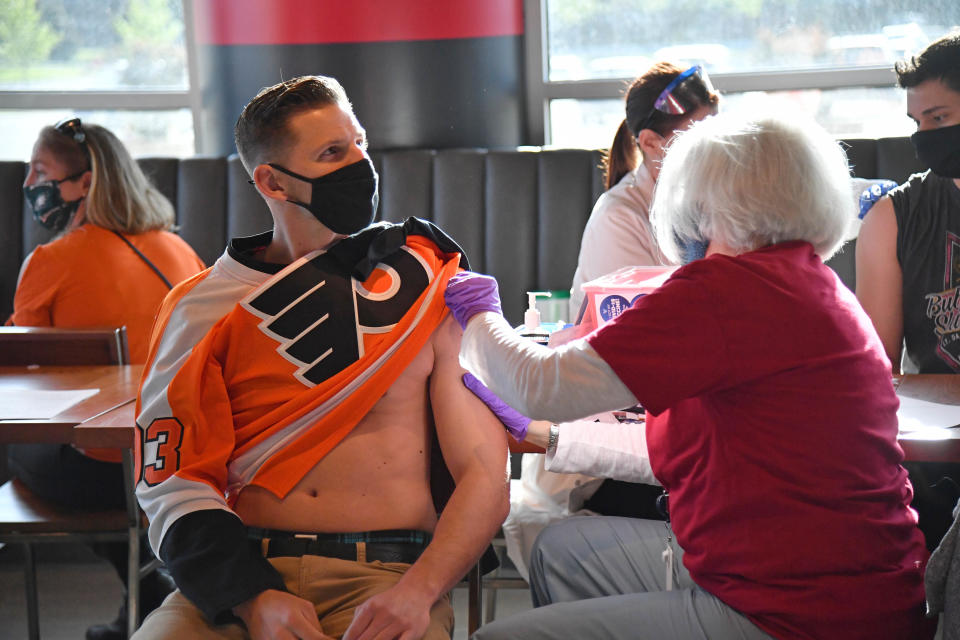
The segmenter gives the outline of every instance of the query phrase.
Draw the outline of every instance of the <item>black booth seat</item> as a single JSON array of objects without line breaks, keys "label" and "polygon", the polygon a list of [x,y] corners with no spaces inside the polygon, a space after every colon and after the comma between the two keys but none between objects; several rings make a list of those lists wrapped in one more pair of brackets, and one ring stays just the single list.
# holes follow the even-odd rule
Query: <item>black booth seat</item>
[{"label": "black booth seat", "polygon": [[[528,148],[511,149],[420,149],[375,151],[371,153],[381,179],[380,218],[396,222],[412,215],[435,221],[465,248],[474,269],[492,274],[500,281],[505,315],[519,324],[526,304],[525,290],[568,289],[575,269],[581,234],[595,199],[603,192],[599,150]],[[271,227],[270,215],[235,154],[229,157],[143,158],[139,163],[176,208],[180,233],[208,265],[218,258],[230,237],[257,233]],[[38,244],[49,240],[50,235],[32,221],[21,191],[27,168],[22,161],[0,161],[0,316],[6,318],[11,311],[18,271],[24,257]],[[854,175],[866,178],[887,178],[902,182],[919,168],[908,138],[844,140]],[[855,282],[853,240],[830,263],[850,287]]]}]

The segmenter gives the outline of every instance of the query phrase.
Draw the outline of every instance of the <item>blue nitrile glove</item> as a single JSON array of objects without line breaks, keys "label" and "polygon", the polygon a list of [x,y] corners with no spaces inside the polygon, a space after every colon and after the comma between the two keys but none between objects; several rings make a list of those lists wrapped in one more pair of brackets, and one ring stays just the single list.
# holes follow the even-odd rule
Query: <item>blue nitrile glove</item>
[{"label": "blue nitrile glove", "polygon": [[473,375],[468,372],[463,375],[463,384],[488,406],[503,424],[509,433],[518,441],[523,441],[526,436],[531,419],[518,412],[502,400]]},{"label": "blue nitrile glove", "polygon": [[875,184],[871,185],[862,192],[859,198],[859,212],[858,217],[862,220],[875,203],[890,190],[898,186],[897,183],[891,180],[878,180]]},{"label": "blue nitrile glove", "polygon": [[497,283],[493,277],[468,271],[463,271],[453,276],[448,282],[445,293],[445,300],[453,315],[462,328],[466,328],[468,321],[479,312],[491,311],[502,315]]}]

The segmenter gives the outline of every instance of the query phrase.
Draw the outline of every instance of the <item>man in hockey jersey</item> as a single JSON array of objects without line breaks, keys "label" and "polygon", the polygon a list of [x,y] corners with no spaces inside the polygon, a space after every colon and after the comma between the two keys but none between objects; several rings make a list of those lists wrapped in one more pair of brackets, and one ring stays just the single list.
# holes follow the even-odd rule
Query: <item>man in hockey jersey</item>
[{"label": "man in hockey jersey", "polygon": [[[506,440],[500,421],[462,384],[458,358],[461,330],[445,309],[443,294],[447,280],[460,269],[460,249],[435,226],[420,220],[373,225],[378,181],[366,151],[365,135],[340,84],[330,78],[309,75],[262,90],[245,108],[234,130],[240,157],[274,217],[274,231],[233,241],[215,266],[173,290],[158,316],[138,404],[138,498],[150,520],[149,540],[180,588],[143,625],[136,637],[369,638],[448,638],[453,622],[447,592],[479,557],[507,513]],[[431,494],[431,445],[437,442],[456,487],[439,516]]]}]

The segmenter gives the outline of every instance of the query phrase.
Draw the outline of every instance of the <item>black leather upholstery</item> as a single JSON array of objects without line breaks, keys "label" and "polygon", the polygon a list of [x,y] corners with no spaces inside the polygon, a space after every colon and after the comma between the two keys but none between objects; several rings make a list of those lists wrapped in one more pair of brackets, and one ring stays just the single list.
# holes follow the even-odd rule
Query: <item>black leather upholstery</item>
[{"label": "black leather upholstery", "polygon": [[[494,275],[500,283],[505,314],[512,322],[520,323],[526,303],[524,291],[569,288],[575,269],[581,234],[594,202],[602,191],[599,151],[520,148],[505,150],[465,149],[438,150],[428,149],[374,151],[372,156],[381,178],[380,218],[396,222],[412,215],[435,221],[462,245],[470,258],[473,268]],[[229,237],[256,233],[271,228],[270,214],[251,184],[238,157],[146,158],[139,162],[176,208],[180,232],[208,265],[220,255]],[[31,220],[21,195],[26,166],[20,162],[0,162],[0,318],[6,318],[12,310],[12,299],[21,260],[38,244],[49,240],[49,235]],[[857,139],[845,141],[855,176],[888,178],[903,182],[911,173],[920,170],[907,137],[875,140]],[[852,242],[830,262],[849,286],[854,286]]]}]

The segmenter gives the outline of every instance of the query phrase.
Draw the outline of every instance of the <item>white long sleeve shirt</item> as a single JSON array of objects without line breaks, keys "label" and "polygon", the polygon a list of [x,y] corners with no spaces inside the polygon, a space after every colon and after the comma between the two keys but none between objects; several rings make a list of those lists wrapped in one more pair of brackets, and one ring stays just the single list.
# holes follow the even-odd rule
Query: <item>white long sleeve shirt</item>
[{"label": "white long sleeve shirt", "polygon": [[544,347],[519,336],[499,314],[487,312],[473,317],[465,329],[461,345],[461,362],[503,400],[528,417],[562,423],[558,449],[547,460],[546,468],[551,471],[574,473],[659,485],[651,470],[643,425],[630,423],[609,424],[580,420],[586,416],[636,405],[637,400],[604,360],[592,348],[584,338],[554,349]]},{"label": "white long sleeve shirt", "polygon": [[575,421],[561,423],[556,449],[546,454],[545,469],[560,473],[577,473],[631,482],[660,485],[651,468],[646,441],[645,425],[641,423],[617,423],[613,424],[588,421]]},{"label": "white long sleeve shirt", "polygon": [[580,287],[585,283],[626,266],[653,266],[669,264],[659,250],[649,216],[655,183],[645,166],[641,164],[598,198],[584,229],[577,266],[572,283],[570,303],[570,318],[575,320],[585,297]]}]

